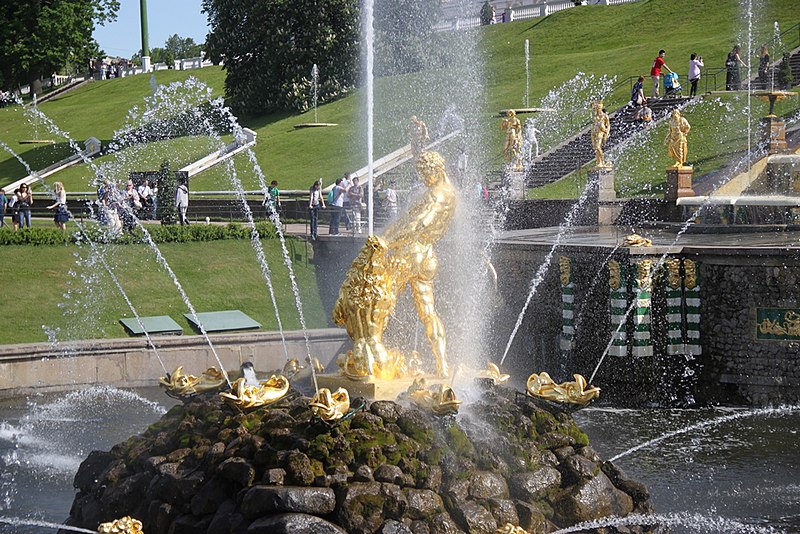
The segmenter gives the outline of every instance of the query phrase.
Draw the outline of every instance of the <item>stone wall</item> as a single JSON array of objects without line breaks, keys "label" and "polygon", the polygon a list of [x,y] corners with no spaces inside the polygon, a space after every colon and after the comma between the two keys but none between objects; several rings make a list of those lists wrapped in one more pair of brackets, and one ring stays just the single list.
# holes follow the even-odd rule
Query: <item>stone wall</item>
[{"label": "stone wall", "polygon": [[704,363],[704,381],[711,385],[719,384],[722,388],[712,396],[722,401],[744,402],[750,404],[794,403],[800,400],[800,340],[757,340],[756,308],[800,308],[800,259],[788,255],[763,258],[706,258],[701,265],[701,279],[703,283],[701,329],[703,333]]},{"label": "stone wall", "polygon": [[[594,382],[604,389],[603,398],[618,403],[634,405],[654,401],[664,404],[690,404],[696,401],[756,405],[800,401],[800,341],[756,340],[756,308],[800,309],[800,259],[791,253],[777,250],[719,250],[691,251],[686,247],[681,255],[699,263],[701,309],[700,338],[702,355],[667,355],[668,333],[666,291],[660,278],[656,277],[652,290],[651,327],[653,357],[606,356]],[[514,376],[546,371],[558,380],[570,380],[572,373],[591,374],[611,339],[607,261],[611,250],[598,247],[559,247],[530,303],[508,355],[506,367]],[[500,243],[493,256],[504,306],[497,313],[491,340],[493,358],[499,361],[530,290],[531,282],[551,247]],[[560,255],[571,257],[574,288],[574,350],[563,352],[559,346],[562,313],[558,261]],[[625,264],[637,258],[628,257],[629,249],[620,249],[613,256]],[[630,319],[627,326],[628,340],[634,336]]]},{"label": "stone wall", "polygon": [[[0,346],[0,397],[11,396],[34,387],[40,390],[64,390],[90,385],[102,384],[123,387],[154,386],[164,372],[154,351],[148,347],[144,338],[67,341],[55,348],[48,344],[21,344]],[[243,362],[252,361],[257,371],[265,371],[282,368],[286,359],[280,335],[276,332],[211,335],[214,349],[227,370],[239,369]],[[182,365],[187,373],[199,374],[210,366],[220,367],[203,336],[153,336],[160,357],[169,372]],[[342,329],[321,329],[308,332],[312,356],[319,358],[322,364],[327,366],[341,352],[349,348],[350,340]],[[302,331],[284,332],[289,356],[303,360],[307,353]]]}]

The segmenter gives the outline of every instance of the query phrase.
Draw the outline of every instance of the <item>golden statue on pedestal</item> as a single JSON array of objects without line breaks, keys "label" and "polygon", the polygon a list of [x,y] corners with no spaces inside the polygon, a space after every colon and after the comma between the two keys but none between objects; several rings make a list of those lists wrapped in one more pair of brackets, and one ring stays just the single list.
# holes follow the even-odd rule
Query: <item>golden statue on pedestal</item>
[{"label": "golden statue on pedestal", "polygon": [[334,323],[345,327],[354,344],[353,350],[340,363],[343,373],[350,378],[361,379],[372,377],[390,379],[409,375],[403,354],[387,350],[382,343],[382,337],[399,295],[409,285],[419,317],[423,324],[435,358],[437,374],[441,377],[449,375],[446,357],[446,339],[443,325],[434,307],[433,281],[438,270],[437,258],[433,247],[447,232],[456,208],[456,192],[445,171],[445,161],[437,152],[425,152],[418,158],[417,169],[428,190],[408,211],[389,227],[383,237],[370,236],[346,275],[333,311]]},{"label": "golden statue on pedestal", "polygon": [[602,101],[591,103],[593,114],[593,122],[591,130],[591,134],[592,146],[595,152],[596,166],[604,168],[612,165],[604,160],[603,146],[606,144],[610,134],[610,122],[609,117],[604,108]]},{"label": "golden statue on pedestal", "polygon": [[504,118],[501,124],[501,129],[507,133],[503,143],[502,152],[505,156],[507,161],[514,164],[514,168],[521,170],[522,127],[521,121],[517,118],[514,110],[509,110],[506,118]]},{"label": "golden statue on pedestal", "polygon": [[668,154],[675,162],[673,167],[678,168],[685,166],[688,148],[687,141],[687,136],[691,128],[687,120],[681,114],[677,109],[672,112],[668,125],[669,129],[665,142]]},{"label": "golden statue on pedestal", "polygon": [[411,139],[412,153],[416,156],[422,153],[430,141],[429,132],[426,123],[412,114],[411,119],[412,124],[410,135]]}]

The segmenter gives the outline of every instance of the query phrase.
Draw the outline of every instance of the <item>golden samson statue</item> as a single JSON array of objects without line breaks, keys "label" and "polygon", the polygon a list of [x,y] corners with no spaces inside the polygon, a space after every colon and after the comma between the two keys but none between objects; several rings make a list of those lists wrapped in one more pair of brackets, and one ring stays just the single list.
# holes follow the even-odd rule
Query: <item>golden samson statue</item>
[{"label": "golden samson statue", "polygon": [[456,208],[456,192],[446,173],[444,160],[437,152],[425,152],[420,155],[417,165],[418,173],[428,189],[409,210],[387,229],[383,237],[370,236],[346,275],[333,311],[334,322],[345,327],[354,344],[353,350],[340,364],[345,375],[354,379],[378,378],[387,379],[411,375],[404,357],[399,351],[387,349],[381,342],[398,297],[406,287],[410,287],[418,315],[423,324],[436,361],[436,373],[442,377],[448,374],[446,355],[446,339],[443,324],[435,310],[433,284],[438,268],[434,246],[448,230]]}]

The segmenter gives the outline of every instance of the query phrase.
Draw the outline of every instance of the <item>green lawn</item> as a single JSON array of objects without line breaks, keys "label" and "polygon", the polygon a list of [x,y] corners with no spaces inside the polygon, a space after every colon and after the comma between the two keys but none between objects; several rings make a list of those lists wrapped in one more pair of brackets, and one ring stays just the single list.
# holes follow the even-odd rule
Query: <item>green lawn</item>
[{"label": "green lawn", "polygon": [[[376,86],[376,157],[405,143],[409,115],[417,113],[433,127],[450,101],[465,100],[478,103],[475,115],[463,118],[481,134],[485,149],[471,160],[487,171],[496,168],[501,136],[498,119],[492,116],[501,108],[522,106],[525,89],[523,42],[528,38],[531,45],[531,104],[537,104],[550,90],[578,84],[573,80],[579,71],[598,78],[603,75],[621,78],[646,73],[659,47],[667,49],[667,64],[685,75],[690,52],[703,54],[707,67],[722,66],[728,50],[741,32],[743,20],[737,0],[646,0],[619,6],[587,6],[566,10],[542,19],[533,19],[437,36],[445,42],[441,66],[422,73],[378,80]],[[268,180],[278,179],[283,189],[306,189],[315,178],[324,177],[327,184],[343,172],[364,166],[366,160],[363,94],[357,92],[319,108],[319,121],[339,123],[335,128],[295,130],[292,125],[313,120],[313,112],[241,118],[241,123],[259,133],[255,155]],[[97,82],[41,105],[41,109],[74,138],[82,141],[91,134],[107,142],[124,123],[127,111],[152,92],[149,75]],[[0,110],[0,137],[38,170],[70,152],[63,142],[54,146],[18,145],[19,139],[55,137],[40,125],[27,123],[19,109]],[[768,0],[759,9],[754,24],[757,43],[766,40],[776,19],[785,29],[800,21],[796,0]],[[560,115],[542,121],[550,126],[541,138],[543,147],[553,144],[589,118],[583,107],[584,98],[565,98]],[[214,67],[192,71],[160,71],[154,74],[158,84],[168,84],[194,75],[212,88],[215,96],[223,93],[225,72]],[[227,188],[231,179],[223,165],[201,174],[192,182],[195,190]],[[21,165],[0,152],[0,186],[25,175]],[[247,189],[257,187],[257,179],[245,155],[235,161],[237,174]],[[608,99],[610,108],[627,98],[627,86],[622,86]],[[471,55],[447,55],[455,48],[470,50],[475,61],[464,65],[458,61]],[[75,169],[68,179],[78,189],[88,172]],[[137,160],[120,171],[141,170]],[[470,75],[457,74],[466,69]]]},{"label": "green lawn", "polygon": [[[0,323],[0,343],[38,342],[48,340],[44,327],[58,329],[58,340],[127,336],[117,320],[133,315],[116,287],[88,246],[4,246],[0,252],[0,278],[5,282],[0,297],[3,319]],[[239,309],[261,323],[264,330],[277,330],[277,324],[266,284],[250,243],[246,239],[207,242],[160,244],[160,248],[198,312]],[[170,315],[183,326],[186,335],[193,332],[181,314],[189,311],[168,275],[157,263],[151,251],[142,245],[108,245],[103,254],[140,315]],[[327,326],[327,314],[322,308],[316,282],[314,265],[307,262],[305,244],[299,240],[289,239],[288,245],[295,260],[293,266],[300,287],[307,325],[312,328]],[[284,328],[299,329],[300,324],[278,239],[263,240]]]}]

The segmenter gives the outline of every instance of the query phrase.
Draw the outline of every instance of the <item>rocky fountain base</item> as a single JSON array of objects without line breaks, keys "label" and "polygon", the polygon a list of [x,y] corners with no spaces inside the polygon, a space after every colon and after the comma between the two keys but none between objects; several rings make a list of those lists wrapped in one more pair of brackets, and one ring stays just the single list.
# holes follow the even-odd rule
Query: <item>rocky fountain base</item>
[{"label": "rocky fountain base", "polygon": [[272,407],[243,414],[223,404],[216,395],[196,399],[174,408],[142,434],[112,448],[111,452],[92,452],[75,475],[78,492],[67,524],[93,529],[102,523],[128,514],[143,521],[146,533],[344,533],[491,533],[510,522],[531,532],[546,532],[596,518],[651,512],[647,489],[598,456],[572,418],[541,409],[504,388],[490,388],[476,402],[463,406],[458,417],[439,418],[390,401],[365,402],[362,410],[333,427],[312,420],[307,398],[296,396]]}]

